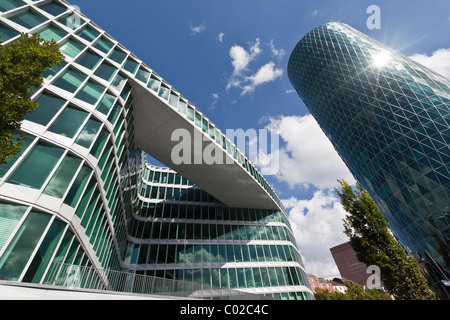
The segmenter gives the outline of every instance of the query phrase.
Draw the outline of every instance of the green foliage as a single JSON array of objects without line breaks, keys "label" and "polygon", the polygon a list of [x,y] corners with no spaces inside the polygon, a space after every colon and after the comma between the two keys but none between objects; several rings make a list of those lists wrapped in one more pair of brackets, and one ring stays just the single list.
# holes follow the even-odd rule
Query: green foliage
[{"label": "green foliage", "polygon": [[375,289],[370,289],[366,290],[360,285],[346,279],[345,284],[348,290],[344,293],[336,291],[334,293],[326,289],[316,288],[315,299],[318,300],[392,300],[389,294],[382,293]]},{"label": "green foliage", "polygon": [[423,300],[434,299],[434,293],[429,289],[416,261],[407,255],[405,251],[389,230],[389,224],[378,207],[361,185],[358,183],[355,190],[344,181],[339,181],[341,188],[335,190],[341,199],[341,203],[346,211],[349,213],[344,220],[344,232],[350,239],[350,243],[357,255],[358,260],[368,265],[377,265],[380,269],[382,279],[387,289],[396,299],[405,300]]},{"label": "green foliage", "polygon": [[0,164],[6,163],[11,158],[17,155],[20,151],[20,146],[25,138],[21,136],[14,138],[16,132],[27,113],[32,111],[37,107],[37,103],[32,101],[31,97],[35,89],[40,87],[43,81],[42,72],[54,65],[59,65],[63,59],[63,55],[60,53],[58,45],[55,41],[44,41],[36,34],[30,35],[26,34],[22,34],[18,39],[0,47]]}]

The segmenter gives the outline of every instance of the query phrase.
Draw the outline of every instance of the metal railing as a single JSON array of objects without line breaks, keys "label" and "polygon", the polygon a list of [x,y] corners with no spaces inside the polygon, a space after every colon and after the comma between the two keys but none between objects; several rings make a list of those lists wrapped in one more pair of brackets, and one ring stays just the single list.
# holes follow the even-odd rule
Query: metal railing
[{"label": "metal railing", "polygon": [[69,289],[91,291],[109,291],[121,293],[152,295],[193,299],[224,300],[272,300],[272,297],[230,289],[225,289],[194,282],[190,282],[137,274],[133,272],[128,272],[112,270],[97,269],[93,267],[82,266],[58,263],[54,262],[51,267],[48,273],[44,284],[49,285],[66,287]]}]

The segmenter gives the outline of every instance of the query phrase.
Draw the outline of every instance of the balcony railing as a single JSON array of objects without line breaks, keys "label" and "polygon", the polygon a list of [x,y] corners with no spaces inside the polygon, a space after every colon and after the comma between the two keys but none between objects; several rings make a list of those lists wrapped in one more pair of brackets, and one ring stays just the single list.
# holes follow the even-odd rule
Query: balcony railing
[{"label": "balcony railing", "polygon": [[97,291],[105,291],[134,294],[153,295],[191,299],[224,300],[272,300],[272,297],[235,290],[215,287],[203,284],[137,274],[130,272],[111,270],[98,269],[91,267],[57,263],[54,262],[51,267],[46,278],[45,285],[62,286],[74,290]]}]

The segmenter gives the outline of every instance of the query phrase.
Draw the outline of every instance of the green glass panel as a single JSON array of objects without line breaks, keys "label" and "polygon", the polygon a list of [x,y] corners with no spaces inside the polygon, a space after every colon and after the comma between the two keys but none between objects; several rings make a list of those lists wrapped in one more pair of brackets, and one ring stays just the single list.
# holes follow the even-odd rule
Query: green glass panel
[{"label": "green glass panel", "polygon": [[71,38],[70,39],[66,41],[62,44],[60,46],[60,51],[66,55],[73,58],[77,56],[85,47],[82,43],[78,41]]},{"label": "green glass panel", "polygon": [[27,206],[1,201],[0,202],[0,250],[1,250],[9,238],[24,214],[27,209]]},{"label": "green glass panel", "polygon": [[88,116],[88,113],[79,109],[69,106],[68,105],[51,126],[49,129],[52,132],[71,138],[73,138],[80,128],[82,124]]},{"label": "green glass panel", "polygon": [[137,73],[135,78],[145,83],[147,83],[148,80],[150,76],[150,72],[142,68],[140,68]]},{"label": "green glass panel", "polygon": [[22,281],[25,282],[39,283],[50,260],[64,231],[66,224],[61,221],[55,219],[51,225],[45,236],[34,257]]},{"label": "green glass panel", "polygon": [[45,70],[42,74],[42,76],[48,80],[50,80],[63,68],[67,65],[67,61],[63,61],[59,64],[61,65],[54,65]]},{"label": "green glass panel", "polygon": [[95,105],[102,95],[106,88],[96,82],[89,80],[84,86],[81,91],[80,90],[76,96],[76,98],[77,98],[93,105]]},{"label": "green glass panel", "polygon": [[117,69],[111,65],[107,63],[104,63],[96,70],[95,75],[109,82],[110,81],[111,81],[117,71]]},{"label": "green glass panel", "polygon": [[80,196],[92,172],[92,169],[86,165],[83,165],[83,166],[77,176],[64,201],[64,203],[72,207],[75,207],[76,203],[77,203]]},{"label": "green glass panel", "polygon": [[67,230],[63,238],[56,254],[53,260],[53,263],[47,274],[45,279],[44,284],[48,284],[48,283],[52,284],[53,278],[57,275],[60,265],[59,267],[58,263],[62,263],[71,243],[74,236],[73,232],[69,230]]},{"label": "green glass panel", "polygon": [[0,43],[8,40],[18,35],[19,33],[19,32],[1,23],[0,24],[0,37],[1,35]]},{"label": "green glass panel", "polygon": [[124,65],[123,68],[124,69],[128,71],[133,74],[135,73],[139,65],[138,63],[133,60],[129,58]]},{"label": "green glass panel", "polygon": [[103,129],[102,130],[96,141],[93,146],[90,152],[94,157],[98,158],[102,150],[102,149],[106,142],[109,136],[109,134],[107,130]]},{"label": "green glass panel", "polygon": [[168,100],[170,91],[169,89],[163,86],[161,86],[158,94],[160,97],[166,100]]},{"label": "green glass panel", "polygon": [[104,37],[101,37],[98,42],[93,47],[107,54],[114,45],[113,43]]},{"label": "green glass panel", "polygon": [[101,57],[96,54],[95,54],[90,51],[86,51],[77,61],[77,63],[91,70],[94,70],[100,62],[102,59]]},{"label": "green glass panel", "polygon": [[31,29],[42,23],[47,20],[45,17],[31,9],[29,9],[15,16],[9,18],[10,20],[19,24],[29,29]]},{"label": "green glass panel", "polygon": [[64,151],[63,149],[55,146],[42,143],[38,143],[9,179],[7,182],[36,189],[40,189],[62,155]]},{"label": "green glass panel", "polygon": [[81,159],[75,156],[68,154],[61,163],[57,170],[47,185],[44,190],[44,194],[45,194],[59,198],[61,199],[73,178],[81,162]]},{"label": "green glass panel", "polygon": [[43,93],[36,101],[38,102],[38,107],[34,111],[27,113],[25,119],[45,126],[55,115],[62,107],[66,102],[66,100],[57,97],[47,93]]},{"label": "green glass panel", "polygon": [[18,141],[17,140],[19,134],[23,135],[28,138],[26,138],[23,142],[24,143],[20,146],[20,150],[19,154],[14,157],[9,159],[6,164],[1,164],[0,167],[0,179],[4,176],[17,160],[20,156],[22,154],[23,154],[28,147],[34,140],[35,137],[29,134],[17,131],[14,135],[14,141]]},{"label": "green glass panel", "polygon": [[50,220],[51,215],[31,211],[7,248],[0,260],[0,279],[3,280],[17,281],[25,267],[29,259]]},{"label": "green glass panel", "polygon": [[88,76],[83,73],[79,71],[72,68],[70,68],[67,70],[59,77],[57,79],[53,84],[58,87],[65,90],[73,93],[74,92],[79,88],[86,78]]},{"label": "green glass panel", "polygon": [[147,86],[147,87],[156,92],[158,92],[159,91],[160,81],[156,80],[158,79],[151,78]]},{"label": "green glass panel", "polygon": [[91,42],[97,38],[100,33],[92,27],[88,25],[79,32],[78,35],[79,36],[88,41]]},{"label": "green glass panel", "polygon": [[84,127],[75,141],[75,143],[76,143],[86,148],[89,148],[97,135],[98,132],[102,123],[99,121],[90,118]]},{"label": "green glass panel", "polygon": [[112,60],[120,64],[123,62],[127,55],[127,54],[120,50],[116,48],[115,48],[109,57]]},{"label": "green glass panel", "polygon": [[107,91],[98,105],[96,109],[97,110],[102,113],[106,115],[108,115],[109,111],[110,111],[113,104],[116,99],[116,97],[108,92]]},{"label": "green glass panel", "polygon": [[54,16],[57,16],[67,10],[66,7],[64,7],[54,2],[50,2],[40,7],[39,8]]},{"label": "green glass panel", "polygon": [[22,1],[16,0],[2,0],[0,3],[0,10],[5,12],[19,7],[24,5],[26,4]]},{"label": "green glass panel", "polygon": [[58,41],[62,39],[67,33],[60,28],[52,24],[51,24],[37,32],[43,40],[49,41],[53,40]]}]

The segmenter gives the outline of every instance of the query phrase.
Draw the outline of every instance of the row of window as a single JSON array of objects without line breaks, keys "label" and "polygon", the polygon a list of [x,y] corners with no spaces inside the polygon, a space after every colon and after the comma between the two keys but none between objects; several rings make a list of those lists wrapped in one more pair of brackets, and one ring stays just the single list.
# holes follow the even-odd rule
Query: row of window
[{"label": "row of window", "polygon": [[291,226],[285,214],[280,211],[276,211],[263,209],[234,208],[217,206],[168,203],[163,202],[153,203],[139,201],[135,203],[135,214],[141,217],[146,218],[189,219],[217,220],[232,221],[237,221],[256,222],[261,224],[265,224],[271,222],[279,222]]},{"label": "row of window", "polygon": [[300,261],[299,254],[292,246],[284,245],[227,245],[205,244],[200,245],[184,244],[173,245],[171,244],[137,244],[129,243],[126,255],[124,261],[129,264],[137,264],[141,265],[150,264],[180,264],[202,263],[206,264],[244,262],[295,262]]},{"label": "row of window", "polygon": [[247,289],[267,287],[294,286],[305,285],[306,274],[296,267],[250,267],[246,268],[217,268],[165,270],[150,270],[142,272],[137,271],[138,273],[153,276],[183,281],[187,283],[193,282],[207,286],[218,287],[226,289]]},{"label": "row of window", "polygon": [[225,224],[193,223],[175,222],[143,221],[135,220],[132,225],[129,231],[131,236],[140,239],[166,239],[189,240],[223,240],[246,241],[256,240],[257,241],[292,241],[293,237],[286,227],[279,226],[261,225],[241,225]]}]

